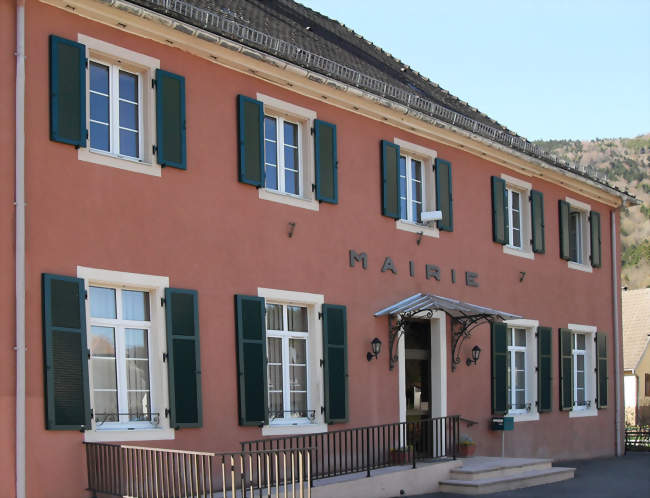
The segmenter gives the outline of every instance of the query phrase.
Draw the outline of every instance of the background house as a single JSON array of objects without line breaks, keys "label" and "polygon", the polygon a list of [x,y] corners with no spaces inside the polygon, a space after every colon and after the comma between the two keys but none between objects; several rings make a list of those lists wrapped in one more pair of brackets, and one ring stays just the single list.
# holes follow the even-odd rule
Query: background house
[{"label": "background house", "polygon": [[623,330],[625,417],[627,425],[650,425],[650,289],[639,289],[637,290],[624,290],[622,296],[622,308]]}]

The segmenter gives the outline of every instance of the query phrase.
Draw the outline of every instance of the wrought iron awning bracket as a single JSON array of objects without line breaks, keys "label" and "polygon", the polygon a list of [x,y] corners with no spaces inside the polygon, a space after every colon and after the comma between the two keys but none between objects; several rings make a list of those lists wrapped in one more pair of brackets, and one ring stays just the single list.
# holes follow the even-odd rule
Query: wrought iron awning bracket
[{"label": "wrought iron awning bracket", "polygon": [[388,315],[389,335],[389,367],[392,371],[398,359],[397,346],[400,339],[407,333],[409,321],[416,315],[420,315],[417,319],[431,319],[435,310],[431,309],[419,309],[402,313],[396,315]]},{"label": "wrought iron awning bracket", "polygon": [[445,311],[452,321],[452,331],[451,348],[452,358],[451,371],[455,371],[456,367],[461,361],[460,354],[463,342],[471,336],[473,330],[484,322],[491,323],[494,319],[496,315],[483,314],[456,316],[451,315],[449,312]]}]

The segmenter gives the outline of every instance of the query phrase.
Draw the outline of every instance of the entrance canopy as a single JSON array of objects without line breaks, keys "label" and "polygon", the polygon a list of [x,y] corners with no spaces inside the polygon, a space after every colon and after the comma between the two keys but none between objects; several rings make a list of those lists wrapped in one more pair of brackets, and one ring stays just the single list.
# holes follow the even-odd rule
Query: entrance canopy
[{"label": "entrance canopy", "polygon": [[443,311],[453,318],[457,318],[482,317],[491,320],[497,319],[502,321],[521,318],[521,316],[485,307],[431,294],[419,293],[396,303],[375,313],[375,317],[390,315],[408,314],[412,316],[422,311],[435,311],[439,310]]},{"label": "entrance canopy", "polygon": [[390,368],[392,369],[397,359],[395,344],[401,336],[408,333],[410,320],[414,318],[431,318],[434,311],[443,311],[452,319],[452,338],[451,342],[452,364],[452,372],[461,360],[460,355],[461,346],[465,339],[469,338],[473,329],[482,323],[509,320],[521,318],[521,316],[432,294],[419,293],[394,304],[375,313],[374,317],[388,316],[389,324]]}]

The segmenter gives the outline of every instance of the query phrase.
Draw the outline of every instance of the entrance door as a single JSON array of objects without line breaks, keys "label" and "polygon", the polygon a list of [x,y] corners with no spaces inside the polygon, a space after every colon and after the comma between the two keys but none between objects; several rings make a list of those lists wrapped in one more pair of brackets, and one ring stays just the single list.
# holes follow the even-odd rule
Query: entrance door
[{"label": "entrance door", "polygon": [[411,321],[405,336],[405,370],[406,422],[414,422],[431,418],[431,333],[429,321]]}]

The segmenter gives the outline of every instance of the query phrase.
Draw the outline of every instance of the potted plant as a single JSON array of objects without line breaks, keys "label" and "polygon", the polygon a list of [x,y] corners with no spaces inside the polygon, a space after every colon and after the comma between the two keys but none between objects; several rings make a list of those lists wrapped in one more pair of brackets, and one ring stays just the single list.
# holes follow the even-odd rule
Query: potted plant
[{"label": "potted plant", "polygon": [[407,447],[395,448],[390,448],[390,463],[393,465],[405,465],[409,463],[411,450],[411,446],[405,446]]},{"label": "potted plant", "polygon": [[459,457],[470,457],[474,455],[476,448],[476,443],[469,436],[465,435],[461,435],[459,446]]}]

